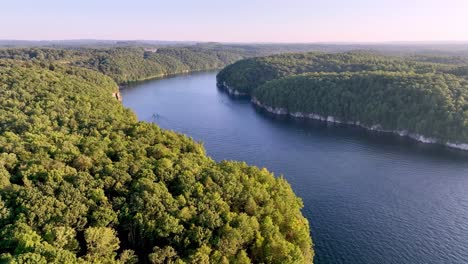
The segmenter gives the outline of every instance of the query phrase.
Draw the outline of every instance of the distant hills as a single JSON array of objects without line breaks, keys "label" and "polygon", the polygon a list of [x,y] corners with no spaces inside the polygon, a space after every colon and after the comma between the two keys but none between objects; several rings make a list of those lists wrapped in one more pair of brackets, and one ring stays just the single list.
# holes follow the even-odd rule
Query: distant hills
[{"label": "distant hills", "polygon": [[212,46],[221,45],[227,47],[250,47],[275,48],[284,50],[288,52],[303,52],[310,51],[333,52],[343,52],[355,50],[359,50],[374,51],[391,55],[426,54],[436,54],[447,55],[468,56],[468,41],[421,41],[415,42],[411,41],[379,42],[337,42],[295,43],[221,43],[215,42],[181,41],[149,40],[108,40],[86,39],[74,39],[72,40],[0,40],[0,48],[37,47],[59,47],[66,48],[89,47],[123,47],[134,46],[138,47],[157,46]]}]

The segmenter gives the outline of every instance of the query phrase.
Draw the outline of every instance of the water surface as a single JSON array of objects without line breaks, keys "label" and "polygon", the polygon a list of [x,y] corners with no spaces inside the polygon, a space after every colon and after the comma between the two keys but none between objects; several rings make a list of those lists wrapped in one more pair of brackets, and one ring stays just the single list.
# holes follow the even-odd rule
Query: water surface
[{"label": "water surface", "polygon": [[421,144],[405,138],[366,131],[360,128],[332,125],[316,121],[275,117],[256,109],[245,99],[233,99],[216,88],[215,72],[206,72],[144,82],[122,90],[123,103],[135,111],[140,120],[154,122],[164,128],[184,133],[203,143],[209,155],[215,159],[242,160],[249,164],[267,168],[277,175],[283,174],[304,202],[303,214],[309,219],[316,252],[315,263],[468,263],[468,153],[439,146]]}]

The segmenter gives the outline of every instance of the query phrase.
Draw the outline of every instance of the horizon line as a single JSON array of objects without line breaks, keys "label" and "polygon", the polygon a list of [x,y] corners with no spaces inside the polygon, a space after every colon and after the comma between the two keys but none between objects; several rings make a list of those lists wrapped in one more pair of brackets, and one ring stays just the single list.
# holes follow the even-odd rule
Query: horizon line
[{"label": "horizon line", "polygon": [[172,40],[150,39],[127,39],[83,38],[55,39],[18,39],[0,38],[0,41],[35,42],[63,42],[82,41],[125,42],[166,42],[189,43],[208,43],[231,44],[342,44],[340,45],[347,44],[468,44],[468,40],[399,40],[377,41],[321,41],[299,42],[268,41],[226,41],[204,40]]}]

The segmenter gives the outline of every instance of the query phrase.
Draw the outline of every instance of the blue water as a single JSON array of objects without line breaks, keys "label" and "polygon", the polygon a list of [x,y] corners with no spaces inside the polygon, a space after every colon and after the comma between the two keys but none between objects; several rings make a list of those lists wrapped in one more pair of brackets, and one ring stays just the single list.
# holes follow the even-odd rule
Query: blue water
[{"label": "blue water", "polygon": [[241,160],[255,166],[266,167],[277,175],[284,175],[304,202],[303,214],[309,219],[316,252],[314,263],[468,263],[468,153],[443,147],[418,143],[406,138],[366,131],[358,128],[332,125],[315,121],[275,117],[254,108],[247,99],[233,99],[215,87],[215,71],[181,76],[137,84],[122,91],[124,105],[135,111],[140,120],[154,122],[164,128],[184,133],[203,143],[209,155],[218,160]]}]

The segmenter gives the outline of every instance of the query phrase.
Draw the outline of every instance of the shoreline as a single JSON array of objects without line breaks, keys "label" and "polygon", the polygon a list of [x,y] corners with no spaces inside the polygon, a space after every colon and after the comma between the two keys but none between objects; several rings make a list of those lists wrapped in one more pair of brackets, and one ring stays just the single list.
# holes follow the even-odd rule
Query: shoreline
[{"label": "shoreline", "polygon": [[406,130],[384,130],[380,124],[369,126],[363,124],[359,121],[343,121],[335,117],[331,116],[323,116],[319,114],[314,113],[292,112],[285,108],[275,107],[265,105],[256,98],[251,96],[251,103],[260,108],[261,108],[270,113],[278,115],[287,115],[296,118],[300,118],[318,120],[324,122],[357,126],[365,129],[371,131],[395,134],[403,137],[407,137],[419,142],[426,144],[436,144],[459,150],[468,151],[468,143],[441,142],[441,140],[432,137],[428,137],[420,134],[410,132]]},{"label": "shoreline", "polygon": [[232,87],[231,87],[224,82],[221,84],[217,82],[217,87],[222,89],[227,92],[230,96],[240,97],[249,96],[247,93],[240,92],[236,89]]}]

